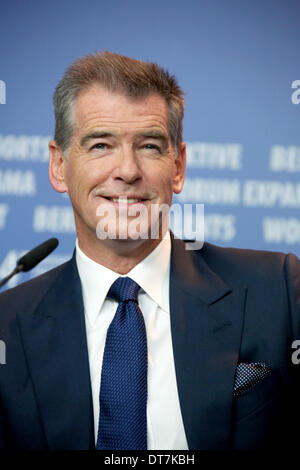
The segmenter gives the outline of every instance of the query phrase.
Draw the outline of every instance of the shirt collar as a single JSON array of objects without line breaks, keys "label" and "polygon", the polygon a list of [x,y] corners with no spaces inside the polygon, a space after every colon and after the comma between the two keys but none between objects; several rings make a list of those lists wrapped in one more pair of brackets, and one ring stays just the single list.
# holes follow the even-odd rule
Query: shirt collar
[{"label": "shirt collar", "polygon": [[[125,275],[131,278],[140,285],[141,289],[140,294],[146,293],[167,313],[169,313],[169,281],[170,263],[171,243],[169,230],[156,248],[144,259],[130,271]],[[80,248],[76,239],[76,262],[82,286],[83,300],[86,313],[92,325],[97,317],[101,309],[110,288],[113,283],[120,275],[114,271],[90,259]]]}]

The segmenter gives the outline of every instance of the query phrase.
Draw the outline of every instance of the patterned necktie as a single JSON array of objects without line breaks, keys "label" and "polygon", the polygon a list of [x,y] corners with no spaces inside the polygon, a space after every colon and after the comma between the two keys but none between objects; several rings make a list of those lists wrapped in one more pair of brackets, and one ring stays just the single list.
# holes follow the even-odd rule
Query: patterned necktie
[{"label": "patterned necktie", "polygon": [[143,316],[137,302],[137,297],[140,286],[128,277],[119,277],[113,284],[109,291],[108,296],[119,302],[117,310],[107,332],[102,368],[100,396],[100,409],[98,435],[96,449],[117,450],[147,450],[147,420],[146,416],[147,394],[147,343],[145,326]]}]

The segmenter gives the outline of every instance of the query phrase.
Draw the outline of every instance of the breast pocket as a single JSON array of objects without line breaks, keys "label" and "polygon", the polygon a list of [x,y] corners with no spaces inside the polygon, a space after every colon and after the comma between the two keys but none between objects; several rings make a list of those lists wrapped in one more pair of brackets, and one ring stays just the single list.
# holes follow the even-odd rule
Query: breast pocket
[{"label": "breast pocket", "polygon": [[276,433],[279,421],[278,418],[280,413],[283,387],[283,380],[278,370],[273,372],[247,392],[234,399],[233,410],[233,449],[258,449],[267,447],[269,442],[271,442],[273,433]]},{"label": "breast pocket", "polygon": [[244,418],[248,415],[258,410],[272,400],[282,391],[283,381],[279,371],[274,371],[250,389],[238,397],[234,399],[234,412],[235,420],[238,421]]}]

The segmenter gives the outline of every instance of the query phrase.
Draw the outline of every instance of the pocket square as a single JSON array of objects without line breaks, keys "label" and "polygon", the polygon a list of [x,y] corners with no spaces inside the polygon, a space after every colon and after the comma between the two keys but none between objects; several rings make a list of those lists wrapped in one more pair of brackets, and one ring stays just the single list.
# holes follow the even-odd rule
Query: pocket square
[{"label": "pocket square", "polygon": [[258,362],[253,363],[242,363],[238,364],[235,374],[234,385],[234,397],[239,396],[247,391],[257,384],[271,373],[271,370],[266,364]]}]

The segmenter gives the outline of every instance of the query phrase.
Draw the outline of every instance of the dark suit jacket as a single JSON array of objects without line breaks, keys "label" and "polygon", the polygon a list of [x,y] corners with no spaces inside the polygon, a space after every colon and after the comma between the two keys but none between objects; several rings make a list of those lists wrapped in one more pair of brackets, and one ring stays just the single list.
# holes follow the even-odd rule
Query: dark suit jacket
[{"label": "dark suit jacket", "polygon": [[[294,437],[296,443],[300,401],[298,397],[300,367],[291,362],[293,339],[300,339],[300,262],[295,256],[249,250],[226,249],[207,244],[199,251],[186,251],[184,241],[172,239],[170,283],[170,313],[174,356],[180,405],[189,449],[253,449],[287,445],[292,447]],[[92,398],[81,286],[74,257],[70,261],[47,273],[6,292],[0,296],[0,339],[6,342],[6,364],[0,365],[0,448],[43,449],[94,449],[94,443]],[[239,362],[263,362],[271,368],[272,373],[251,389],[237,398],[233,394],[235,371]]]}]

